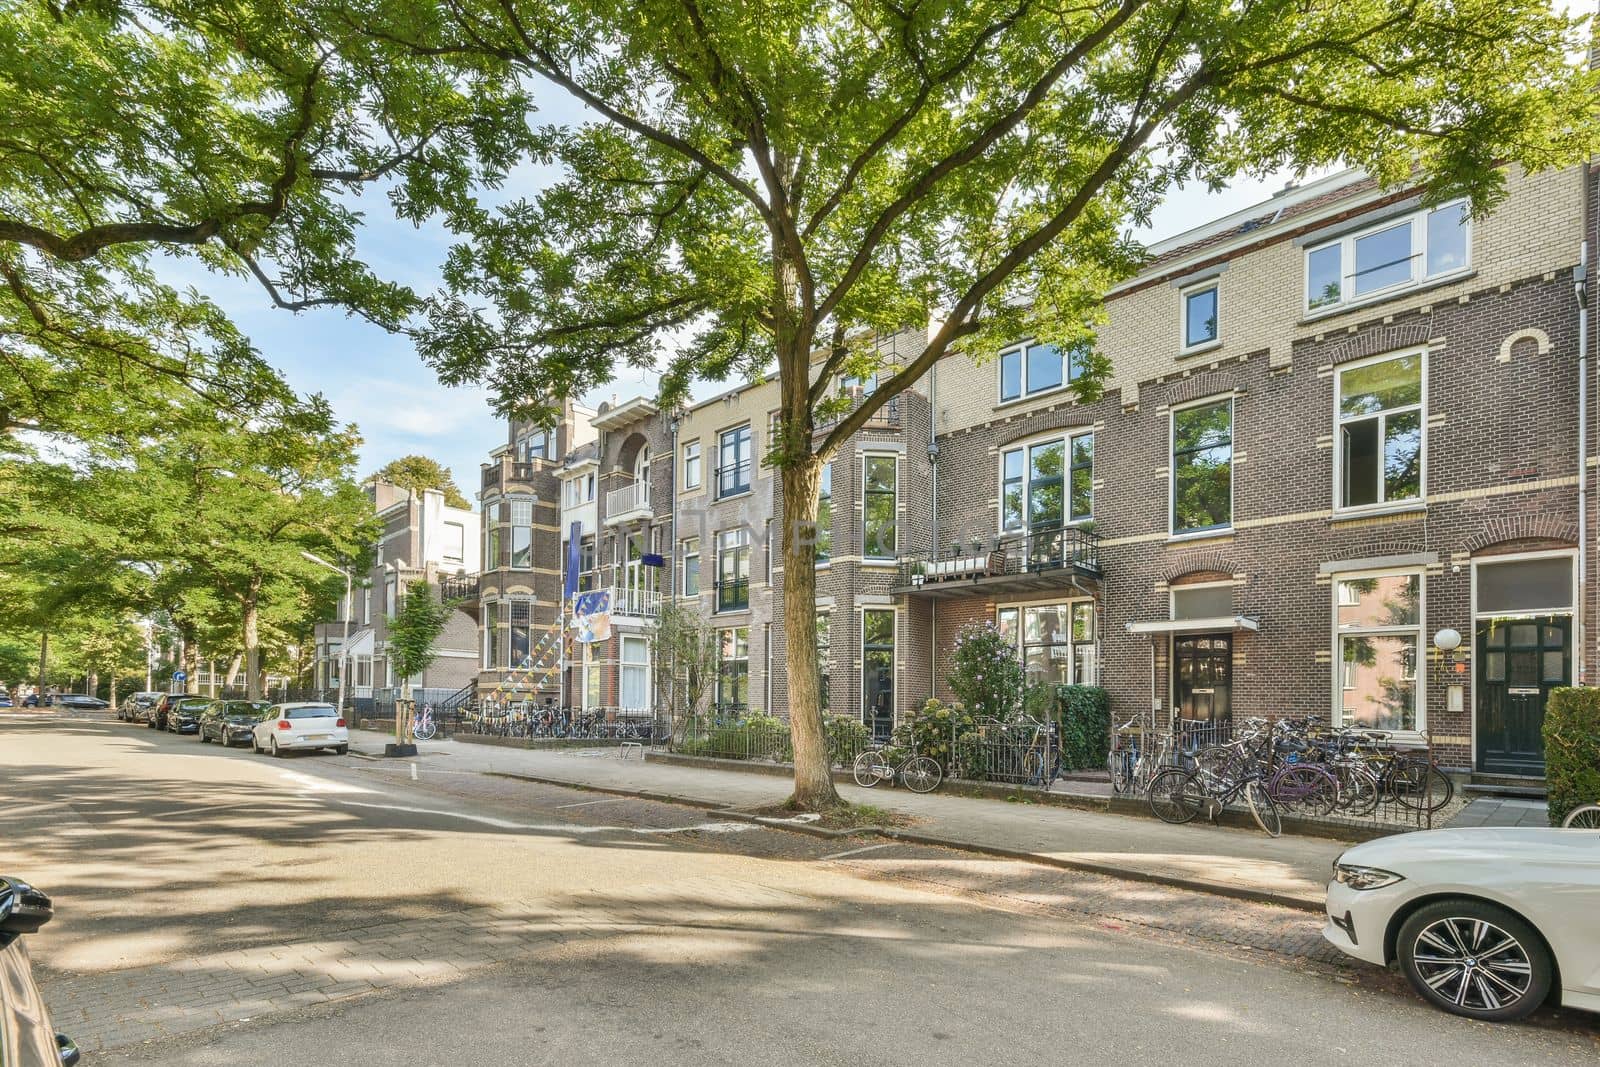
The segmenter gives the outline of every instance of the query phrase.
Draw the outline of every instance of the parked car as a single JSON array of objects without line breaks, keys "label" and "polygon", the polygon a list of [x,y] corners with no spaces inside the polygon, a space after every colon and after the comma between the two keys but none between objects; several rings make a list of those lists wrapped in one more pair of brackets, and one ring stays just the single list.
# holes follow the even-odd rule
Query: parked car
[{"label": "parked car", "polygon": [[252,728],[252,748],[257,753],[266,752],[276,756],[286,755],[288,751],[329,748],[342,755],[349,751],[347,723],[332,704],[296,702],[270,706],[263,719]]},{"label": "parked car", "polygon": [[174,702],[169,708],[165,720],[164,727],[167,731],[180,734],[198,732],[199,718],[212,702],[209,698],[187,695]]},{"label": "parked car", "polygon": [[83,694],[63,694],[55,697],[55,702],[59,707],[84,710],[102,710],[110,707],[109,702],[95,696]]},{"label": "parked car", "polygon": [[[40,706],[40,698],[37,693],[33,693],[24,698],[22,705],[24,707],[36,707]],[[45,703],[47,706],[49,702],[47,697]]]},{"label": "parked car", "polygon": [[8,695],[0,695],[0,708],[9,708],[13,706],[12,698]]},{"label": "parked car", "polygon": [[218,741],[224,748],[236,744],[248,744],[251,740],[254,726],[266,715],[271,705],[264,701],[220,700],[209,703],[199,718],[198,736],[201,742]]},{"label": "parked car", "polygon": [[157,729],[165,729],[170,714],[180,701],[187,700],[205,700],[192,694],[174,693],[168,693],[162,695],[156,704],[146,713],[144,720],[147,726]]},{"label": "parked car", "polygon": [[52,1029],[46,1007],[31,973],[31,962],[22,937],[35,932],[53,917],[51,899],[19,880],[0,876],[0,1061],[10,1067],[44,1067],[58,1063],[67,1067],[79,1063],[80,1051],[70,1039]]},{"label": "parked car", "polygon": [[1408,833],[1363,843],[1344,852],[1335,863],[1327,894],[1325,938],[1349,955],[1377,965],[1397,964],[1420,996],[1446,1011],[1486,1021],[1510,1021],[1525,1017],[1548,999],[1569,1007],[1600,1013],[1600,832],[1521,827],[1451,829]]},{"label": "parked car", "polygon": [[119,705],[117,715],[119,721],[132,722],[144,722],[144,715],[160,698],[163,694],[152,691],[141,691],[133,694]]}]

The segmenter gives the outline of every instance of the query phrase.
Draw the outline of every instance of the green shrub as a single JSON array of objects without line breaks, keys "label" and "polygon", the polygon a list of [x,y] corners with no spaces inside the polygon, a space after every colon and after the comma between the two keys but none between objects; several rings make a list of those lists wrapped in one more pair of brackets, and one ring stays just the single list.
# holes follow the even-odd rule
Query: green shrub
[{"label": "green shrub", "polygon": [[953,658],[953,666],[948,682],[959,703],[977,720],[1011,721],[1016,719],[1022,707],[1024,692],[1024,674],[1013,639],[1002,635],[992,621],[963,627],[956,635]]},{"label": "green shrub", "polygon": [[761,759],[785,762],[792,760],[792,745],[787,723],[775,717],[757,713],[732,721],[706,721],[697,715],[677,748],[682,754],[733,759]]},{"label": "green shrub", "polygon": [[1109,752],[1110,726],[1109,698],[1106,690],[1097,686],[1070,685],[1056,687],[1062,766],[1069,770],[1086,770],[1104,767]]},{"label": "green shrub", "polygon": [[850,767],[858,754],[869,746],[870,735],[867,726],[860,718],[843,715],[825,715],[823,721],[824,731],[831,762],[837,766]]},{"label": "green shrub", "polygon": [[1543,723],[1549,820],[1552,825],[1559,825],[1571,810],[1585,803],[1600,803],[1600,687],[1564,687],[1552,690]]},{"label": "green shrub", "polygon": [[966,762],[953,759],[959,754],[970,754],[972,740],[976,735],[977,717],[960,705],[947,705],[936,699],[929,699],[913,717],[897,726],[893,738],[893,745],[896,750],[909,750],[936,760],[946,775],[950,775],[953,762]]}]

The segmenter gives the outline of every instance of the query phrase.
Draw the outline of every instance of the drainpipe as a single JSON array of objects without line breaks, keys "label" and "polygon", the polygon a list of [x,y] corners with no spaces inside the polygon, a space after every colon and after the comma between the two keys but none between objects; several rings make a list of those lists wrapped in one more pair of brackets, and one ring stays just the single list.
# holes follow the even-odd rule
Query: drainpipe
[{"label": "drainpipe", "polygon": [[[928,370],[928,396],[930,411],[928,455],[930,463],[930,554],[936,552],[939,541],[938,512],[938,471],[939,449],[937,429],[936,379],[937,365],[937,360]],[[929,698],[933,698],[937,690],[937,612],[938,602],[935,598],[930,604],[930,655]]]},{"label": "drainpipe", "polygon": [[[1587,369],[1589,328],[1587,301],[1587,273],[1589,242],[1586,235],[1580,247],[1580,263],[1573,273],[1573,285],[1578,304],[1578,375],[1579,381],[1578,404],[1578,544],[1577,581],[1579,593],[1575,642],[1579,652],[1577,659],[1577,684],[1586,684],[1588,651],[1585,635],[1588,557],[1588,491],[1588,374]],[[1582,166],[1584,228],[1587,235],[1591,195],[1591,166],[1586,162]]]}]

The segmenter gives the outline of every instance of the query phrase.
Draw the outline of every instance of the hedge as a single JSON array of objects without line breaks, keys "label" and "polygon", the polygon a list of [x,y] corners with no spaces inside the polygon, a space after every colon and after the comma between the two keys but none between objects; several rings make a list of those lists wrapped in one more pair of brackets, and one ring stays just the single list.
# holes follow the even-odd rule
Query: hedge
[{"label": "hedge", "polygon": [[1060,726],[1061,759],[1063,768],[1069,770],[1089,770],[1104,768],[1109,753],[1110,739],[1110,711],[1107,690],[1096,686],[1068,685],[1057,687],[1058,715]]},{"label": "hedge", "polygon": [[1600,803],[1600,687],[1564,687],[1552,690],[1543,723],[1549,820],[1557,827],[1571,810],[1586,803]]}]

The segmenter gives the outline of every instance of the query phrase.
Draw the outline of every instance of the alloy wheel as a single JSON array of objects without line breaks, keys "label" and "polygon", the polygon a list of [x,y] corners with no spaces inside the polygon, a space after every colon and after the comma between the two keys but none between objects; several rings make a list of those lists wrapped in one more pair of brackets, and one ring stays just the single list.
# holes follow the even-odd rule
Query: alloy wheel
[{"label": "alloy wheel", "polygon": [[1427,925],[1416,935],[1412,957],[1419,978],[1441,998],[1470,1011],[1497,1012],[1525,998],[1533,982],[1533,968],[1528,952],[1516,938],[1495,924],[1476,917],[1445,917]]}]

